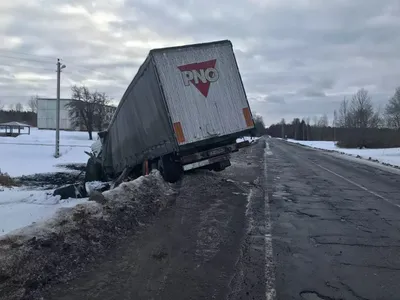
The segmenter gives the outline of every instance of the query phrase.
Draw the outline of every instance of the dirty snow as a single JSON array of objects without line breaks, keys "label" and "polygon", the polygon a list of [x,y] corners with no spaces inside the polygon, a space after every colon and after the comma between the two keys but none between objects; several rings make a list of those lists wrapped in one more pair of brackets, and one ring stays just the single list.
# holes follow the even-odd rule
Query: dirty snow
[{"label": "dirty snow", "polygon": [[289,142],[301,144],[307,146],[314,148],[319,149],[334,151],[342,153],[353,156],[359,156],[365,159],[377,160],[381,163],[389,164],[395,166],[400,166],[400,148],[371,149],[351,149],[341,148],[337,147],[333,141],[300,141],[288,139]]},{"label": "dirty snow", "polygon": [[60,131],[60,151],[61,157],[57,158],[54,157],[55,147],[55,131],[49,130],[39,130],[32,127],[30,135],[21,135],[15,138],[9,137],[0,137],[0,170],[8,174],[13,177],[38,173],[42,173],[62,171],[67,171],[66,169],[56,166],[58,165],[80,163],[86,163],[88,157],[83,151],[90,151],[90,146],[97,138],[97,134],[93,135],[93,141],[89,140],[87,132],[78,132]]},{"label": "dirty snow", "polygon": [[[60,196],[52,196],[53,190],[49,191],[28,191],[21,188],[15,188],[11,189],[7,188],[0,189],[0,237],[9,233],[13,234],[16,229],[20,235],[23,231],[17,229],[38,223],[42,223],[55,217],[60,208],[73,207],[79,204],[87,202],[89,198],[60,200]],[[132,182],[123,183],[117,188],[113,190],[105,192],[103,195],[111,201],[118,201],[129,200],[141,194],[151,192],[148,190],[141,190],[142,183],[150,180],[144,177],[140,177]],[[153,180],[158,182],[158,188],[168,193],[171,191],[168,184],[164,182],[158,173],[154,172],[151,176]],[[89,189],[97,188],[104,184],[100,182],[93,182],[88,185]],[[42,224],[40,228],[47,227]]]},{"label": "dirty snow", "polygon": [[236,143],[239,143],[245,141],[249,141],[251,143],[259,139],[258,137],[252,137],[246,136],[244,137],[238,138],[236,141]]},{"label": "dirty snow", "polygon": [[[89,149],[93,142],[89,140],[87,132],[76,132],[60,131],[60,158],[54,158],[54,147],[55,131],[49,130],[39,130],[32,127],[30,135],[22,135],[16,138],[6,137],[0,137],[0,170],[7,173],[13,177],[43,173],[69,171],[56,165],[86,163],[88,156],[83,152]],[[0,236],[4,235],[26,226],[51,219],[60,208],[71,207],[81,203],[87,202],[87,199],[75,199],[61,200],[57,197],[52,196],[53,190],[29,190],[25,187],[9,189],[0,187]],[[139,178],[130,184],[122,184],[119,189],[104,193],[111,199],[118,199],[123,189],[133,195],[149,192],[140,188],[145,178]],[[87,189],[92,190],[103,183],[93,182]],[[237,140],[239,142],[245,140],[254,141],[258,138],[245,137]],[[155,174],[155,178],[158,182],[162,182]],[[97,133],[92,137],[97,140]]]},{"label": "dirty snow", "polygon": [[[86,264],[106,255],[110,249],[135,228],[149,222],[150,218],[156,215],[175,200],[173,185],[164,182],[158,171],[153,171],[149,176],[141,177],[133,181],[124,183],[117,188],[103,194],[106,200],[104,206],[92,200],[66,209],[67,204],[60,203],[61,209],[49,219],[15,231],[6,236],[0,237],[0,289],[2,293],[2,299],[43,299],[42,291],[54,284],[74,278],[79,271],[83,269]],[[58,201],[53,199],[47,199],[54,205]]]}]

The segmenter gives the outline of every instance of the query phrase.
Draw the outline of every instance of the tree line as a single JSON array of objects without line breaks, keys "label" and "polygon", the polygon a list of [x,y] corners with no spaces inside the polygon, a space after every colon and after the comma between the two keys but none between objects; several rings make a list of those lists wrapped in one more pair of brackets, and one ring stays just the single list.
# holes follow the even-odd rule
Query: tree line
[{"label": "tree line", "polygon": [[37,115],[35,112],[27,111],[4,110],[3,110],[0,110],[0,123],[17,122],[23,123],[29,125],[33,127],[37,127]]},{"label": "tree line", "polygon": [[20,102],[18,102],[14,104],[9,104],[7,110],[5,104],[2,103],[1,98],[0,101],[0,111],[6,111],[25,112],[29,112],[36,113],[37,111],[37,102],[38,96],[31,96],[29,100],[27,101],[25,106]]},{"label": "tree line", "polygon": [[315,140],[336,141],[338,146],[343,147],[364,147],[368,148],[391,147],[400,147],[400,86],[385,106],[383,111],[374,107],[373,102],[367,90],[363,88],[358,90],[350,99],[344,98],[341,102],[338,109],[333,112],[333,119],[331,124],[327,115],[325,114],[320,117],[314,117],[312,125],[310,118],[295,118],[291,123],[287,123],[283,118],[280,123],[271,125],[267,130],[268,134],[274,137],[281,137],[302,140]]}]

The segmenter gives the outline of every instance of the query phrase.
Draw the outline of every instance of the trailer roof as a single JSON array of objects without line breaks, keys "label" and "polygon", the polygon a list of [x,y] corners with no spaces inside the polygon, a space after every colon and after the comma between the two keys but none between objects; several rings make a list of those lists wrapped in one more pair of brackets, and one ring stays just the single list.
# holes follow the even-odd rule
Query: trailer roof
[{"label": "trailer roof", "polygon": [[168,47],[162,48],[157,48],[150,50],[149,54],[152,54],[156,52],[163,52],[173,50],[177,50],[189,48],[203,47],[218,44],[230,44],[232,47],[232,44],[230,40],[226,39],[224,40],[220,40],[208,42],[201,43],[189,44],[185,45]]}]

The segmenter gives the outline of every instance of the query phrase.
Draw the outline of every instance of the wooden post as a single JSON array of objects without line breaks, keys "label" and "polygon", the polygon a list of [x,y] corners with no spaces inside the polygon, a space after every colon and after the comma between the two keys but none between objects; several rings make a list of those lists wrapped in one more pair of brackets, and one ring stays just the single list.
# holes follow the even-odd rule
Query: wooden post
[{"label": "wooden post", "polygon": [[145,160],[144,163],[144,170],[143,174],[144,173],[143,175],[149,175],[149,165],[148,160]]}]

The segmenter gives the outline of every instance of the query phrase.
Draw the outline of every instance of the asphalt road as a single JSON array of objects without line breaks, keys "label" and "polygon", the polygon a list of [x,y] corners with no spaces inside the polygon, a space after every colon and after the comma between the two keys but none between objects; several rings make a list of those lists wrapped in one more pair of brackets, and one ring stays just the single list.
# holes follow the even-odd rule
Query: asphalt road
[{"label": "asphalt road", "polygon": [[[117,245],[115,250],[104,260],[97,262],[74,280],[64,284],[55,285],[43,298],[48,299],[86,299],[122,300],[127,299],[242,299],[260,299],[265,298],[265,262],[263,232],[264,217],[263,164],[264,142],[237,152],[232,161],[232,166],[222,173],[216,173],[202,170],[187,174],[176,187],[178,194],[174,204],[138,232],[133,233],[123,244]],[[252,241],[249,236],[253,233],[262,238]],[[262,224],[258,230],[258,223]]]},{"label": "asphalt road", "polygon": [[273,227],[273,241],[274,263],[276,268],[275,281],[278,299],[400,299],[400,176],[374,167],[303,147],[275,140],[268,140],[271,155],[267,158],[268,172],[268,184],[273,185],[273,192],[269,195]]},{"label": "asphalt road", "polygon": [[148,225],[136,232],[110,254],[107,260],[98,261],[74,280],[54,286],[43,299],[258,299],[399,299],[400,291],[400,176],[380,169],[274,139],[267,139],[234,155],[231,167],[220,173],[200,171],[189,174],[177,186],[179,193],[174,204]]}]

